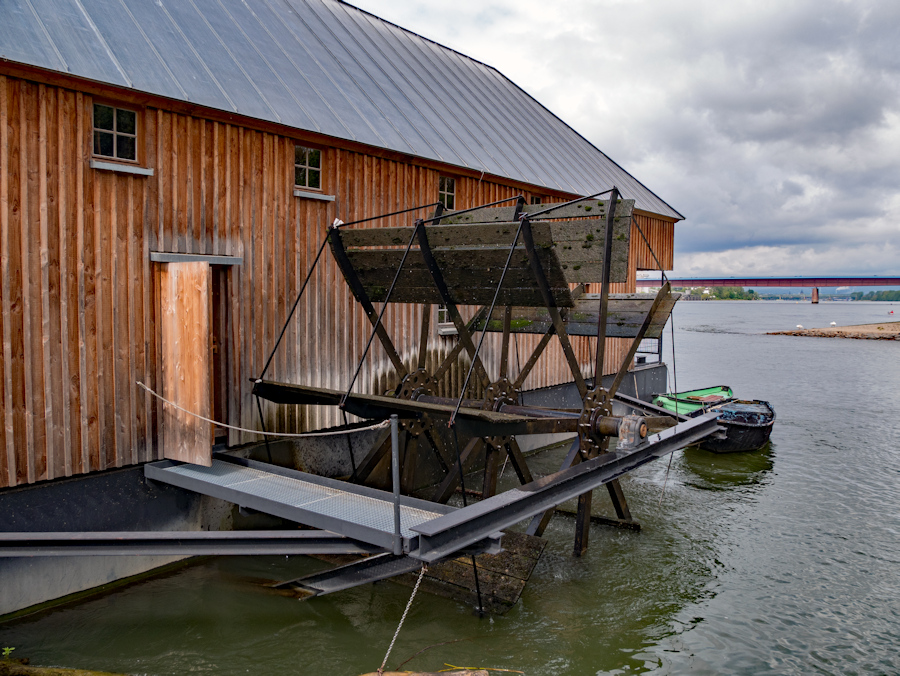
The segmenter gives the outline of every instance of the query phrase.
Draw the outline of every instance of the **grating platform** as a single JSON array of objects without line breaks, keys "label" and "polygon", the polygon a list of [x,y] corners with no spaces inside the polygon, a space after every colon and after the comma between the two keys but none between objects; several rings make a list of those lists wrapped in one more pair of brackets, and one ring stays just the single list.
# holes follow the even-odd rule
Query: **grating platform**
[{"label": "grating platform", "polygon": [[[392,545],[394,529],[393,495],[387,492],[249,460],[216,457],[210,467],[164,461],[147,465],[144,472],[148,478],[235,503],[241,506],[342,535],[387,549]],[[451,512],[455,508],[403,496],[400,501],[401,531],[405,551],[409,551],[411,542],[419,536],[412,528]]]}]

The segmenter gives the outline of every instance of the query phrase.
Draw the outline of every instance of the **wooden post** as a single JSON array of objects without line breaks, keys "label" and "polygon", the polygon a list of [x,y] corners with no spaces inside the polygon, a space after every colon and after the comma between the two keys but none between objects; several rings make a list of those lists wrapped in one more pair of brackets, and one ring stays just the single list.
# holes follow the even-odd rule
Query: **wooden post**
[{"label": "wooden post", "polygon": [[[162,263],[160,282],[162,356],[162,396],[191,412],[209,418],[211,414],[210,381],[210,280],[211,270],[208,262]],[[161,430],[163,454],[165,458],[208,466],[212,465],[213,428],[211,424],[164,403]]]}]

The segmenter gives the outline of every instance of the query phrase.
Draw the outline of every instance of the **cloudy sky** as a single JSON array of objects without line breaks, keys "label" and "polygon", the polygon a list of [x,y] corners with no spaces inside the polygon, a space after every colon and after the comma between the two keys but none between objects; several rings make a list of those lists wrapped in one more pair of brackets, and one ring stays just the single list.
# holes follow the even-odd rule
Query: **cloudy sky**
[{"label": "cloudy sky", "polygon": [[900,3],[895,1],[839,0],[570,0],[551,2],[547,0],[349,0],[357,6],[498,68],[687,217],[676,229],[676,275],[899,275],[900,267]]}]

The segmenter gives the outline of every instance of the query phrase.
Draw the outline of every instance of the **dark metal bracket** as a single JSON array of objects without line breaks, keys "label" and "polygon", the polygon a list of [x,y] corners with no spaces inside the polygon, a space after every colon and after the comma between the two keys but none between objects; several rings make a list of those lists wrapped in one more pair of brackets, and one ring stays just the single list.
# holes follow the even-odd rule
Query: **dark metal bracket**
[{"label": "dark metal bracket", "polygon": [[337,228],[331,228],[328,237],[335,260],[345,277],[353,294],[363,308],[393,365],[401,379],[409,373],[389,335],[380,320],[380,316],[376,311],[363,285],[349,260],[342,240],[341,231]]},{"label": "dark metal bracket", "polygon": [[528,216],[523,216],[522,221],[522,235],[531,268],[548,312],[563,350],[580,395],[582,399],[587,393],[587,386],[581,373],[580,366],[572,348],[565,326],[552,294],[548,280],[536,252],[531,225]]},{"label": "dark metal bracket", "polygon": [[468,328],[459,311],[457,305],[451,296],[441,271],[433,255],[428,239],[426,229],[422,221],[417,221],[417,233],[421,255],[431,275],[437,289],[446,307],[449,315],[457,330],[459,340],[468,353],[476,370],[484,385],[489,384],[489,378],[486,369],[478,356],[475,346]]}]

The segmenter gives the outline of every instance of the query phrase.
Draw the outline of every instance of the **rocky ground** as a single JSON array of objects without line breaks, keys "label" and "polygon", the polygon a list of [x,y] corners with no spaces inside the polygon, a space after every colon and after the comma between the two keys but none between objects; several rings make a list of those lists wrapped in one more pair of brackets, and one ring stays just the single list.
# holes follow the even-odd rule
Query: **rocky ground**
[{"label": "rocky ground", "polygon": [[28,660],[4,659],[0,659],[0,676],[123,676],[106,672],[102,672],[76,669],[52,668],[31,666],[27,664]]}]

